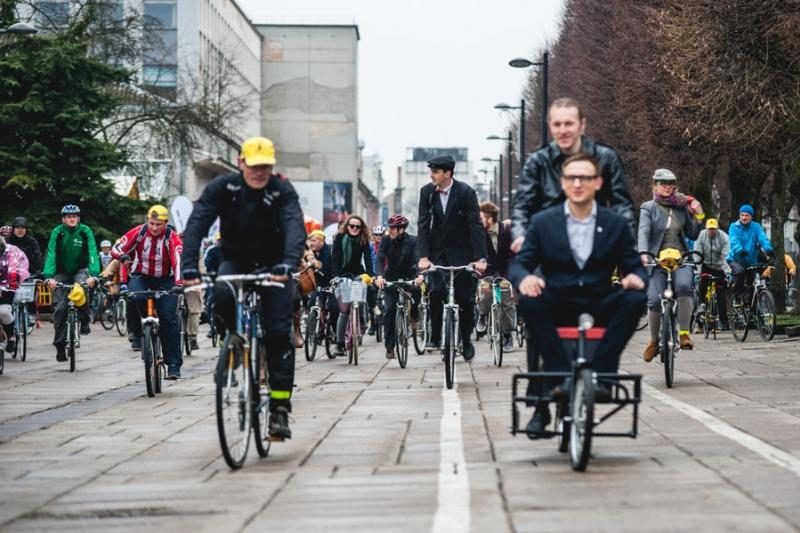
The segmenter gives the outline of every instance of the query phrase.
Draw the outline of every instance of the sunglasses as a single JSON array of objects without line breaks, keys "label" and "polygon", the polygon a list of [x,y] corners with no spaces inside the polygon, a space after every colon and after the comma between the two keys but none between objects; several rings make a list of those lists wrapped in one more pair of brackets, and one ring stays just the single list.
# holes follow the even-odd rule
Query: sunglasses
[{"label": "sunglasses", "polygon": [[668,186],[675,187],[677,186],[676,182],[672,181],[656,181],[655,184],[661,186]]},{"label": "sunglasses", "polygon": [[362,227],[362,225],[358,224],[348,224],[348,227],[352,229],[361,229]]}]

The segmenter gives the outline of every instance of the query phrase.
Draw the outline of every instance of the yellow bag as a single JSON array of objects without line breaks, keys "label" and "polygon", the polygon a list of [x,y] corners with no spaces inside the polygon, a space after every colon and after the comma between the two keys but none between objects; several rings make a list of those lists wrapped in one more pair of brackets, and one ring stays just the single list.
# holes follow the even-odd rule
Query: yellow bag
[{"label": "yellow bag", "polygon": [[85,305],[87,300],[85,292],[79,283],[73,284],[73,286],[68,295],[68,299],[74,303],[76,307],[81,307]]}]

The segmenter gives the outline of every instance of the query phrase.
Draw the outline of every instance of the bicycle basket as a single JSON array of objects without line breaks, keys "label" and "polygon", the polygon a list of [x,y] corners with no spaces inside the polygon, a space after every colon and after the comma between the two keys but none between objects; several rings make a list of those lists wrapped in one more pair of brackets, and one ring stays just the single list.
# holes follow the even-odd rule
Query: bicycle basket
[{"label": "bicycle basket", "polygon": [[364,302],[366,301],[367,287],[363,282],[356,280],[351,281],[345,281],[339,284],[336,289],[336,295],[343,303]]},{"label": "bicycle basket", "polygon": [[29,303],[34,301],[35,294],[36,290],[36,283],[22,283],[18,288],[15,293],[14,298],[14,303]]}]

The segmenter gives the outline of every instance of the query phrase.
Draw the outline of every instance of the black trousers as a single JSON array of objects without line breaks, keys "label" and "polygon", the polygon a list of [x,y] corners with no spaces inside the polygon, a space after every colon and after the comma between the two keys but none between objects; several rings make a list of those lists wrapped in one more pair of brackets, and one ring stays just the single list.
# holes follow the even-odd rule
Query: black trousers
[{"label": "black trousers", "polygon": [[[718,309],[720,321],[723,324],[727,324],[728,320],[727,310],[725,274],[723,270],[714,270],[704,264],[701,268],[701,272],[710,274],[721,279],[721,281],[717,281],[717,286],[716,291],[718,303]],[[705,297],[709,282],[701,278],[699,284],[699,293],[700,303],[705,302]]]},{"label": "black trousers", "polygon": [[[477,281],[468,271],[458,271],[454,277],[454,292],[455,300],[459,307],[460,313],[459,321],[462,342],[465,347],[471,343],[470,335],[475,323],[474,309]],[[435,344],[439,344],[441,340],[441,334],[444,302],[448,300],[449,296],[447,287],[449,282],[450,272],[435,271],[428,274],[429,301],[432,324],[431,341]]]},{"label": "black trousers", "polygon": [[[395,287],[389,287],[384,290],[383,314],[384,338],[385,347],[387,351],[393,350],[396,344],[396,325],[395,321],[396,317],[398,298],[398,289]],[[420,297],[420,290],[416,287],[410,290],[413,300],[411,314],[412,317],[416,317],[418,304]]]},{"label": "black trousers", "polygon": [[[56,289],[53,293],[54,307],[53,320],[55,331],[54,336],[53,345],[58,346],[64,346],[66,339],[67,327],[66,318],[67,320],[68,298],[69,289]],[[90,277],[86,269],[82,269],[74,274],[58,273],[53,278],[60,283],[83,283]],[[77,308],[79,321],[82,323],[88,323],[89,319],[88,308],[89,297],[87,291],[87,301],[85,305]]]},{"label": "black trousers", "polygon": [[[539,298],[520,297],[518,309],[528,325],[532,339],[540,354],[546,371],[571,371],[572,363],[557,333],[557,326],[577,326],[578,315],[588,312],[594,317],[596,326],[605,327],[606,333],[596,348],[592,365],[595,371],[612,373],[617,371],[622,351],[633,334],[639,318],[644,311],[647,297],[645,291],[623,290],[616,290],[601,298],[593,299],[565,295],[546,289]],[[536,370],[535,361],[529,361],[529,370]]]},{"label": "black trousers", "polygon": [[[270,403],[270,411],[281,405],[290,408],[290,399],[293,388],[295,367],[295,350],[291,339],[292,315],[295,293],[295,281],[288,280],[283,288],[275,287],[259,287],[261,310],[261,322],[266,352],[266,362],[272,399]],[[236,331],[235,314],[236,294],[231,289],[231,285],[218,281],[215,285],[215,314],[224,326],[230,331]],[[225,260],[219,265],[218,276],[251,272],[256,268],[255,264]]]}]

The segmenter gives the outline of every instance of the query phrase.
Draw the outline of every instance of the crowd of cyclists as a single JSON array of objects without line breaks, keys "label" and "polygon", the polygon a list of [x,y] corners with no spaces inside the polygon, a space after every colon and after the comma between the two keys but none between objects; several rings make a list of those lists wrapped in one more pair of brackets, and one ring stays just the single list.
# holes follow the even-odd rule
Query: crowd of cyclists
[{"label": "crowd of cyclists", "polygon": [[[551,104],[548,120],[553,141],[527,157],[509,220],[498,220],[498,207],[490,202],[479,203],[474,189],[455,177],[455,161],[447,155],[430,160],[431,182],[420,189],[417,235],[410,234],[408,216],[398,212],[383,225],[370,228],[362,217],[354,214],[344,217],[335,236],[328,238],[317,222],[304,216],[292,181],[275,171],[275,147],[270,140],[259,136],[243,142],[237,171],[216,178],[204,188],[181,235],[170,224],[168,208],[155,204],[146,211],[145,222],[134,226],[114,242],[97,242],[91,228],[82,223],[80,206],[65,205],[42,253],[22,215],[0,229],[0,319],[7,339],[5,351],[14,352],[13,293],[31,276],[53,290],[53,344],[57,362],[65,361],[65,320],[69,291],[56,288],[80,284],[90,291],[101,282],[112,298],[124,292],[167,291],[156,303],[168,379],[180,379],[182,366],[176,286],[190,287],[202,283],[206,274],[268,273],[273,284],[259,289],[262,338],[268,375],[270,437],[290,438],[289,417],[295,373],[295,350],[303,347],[303,311],[316,301],[333,333],[334,357],[343,356],[351,308],[334,289],[342,279],[362,279],[369,285],[364,323],[383,340],[387,360],[396,358],[398,281],[407,281],[412,299],[412,331],[420,327],[417,309],[424,296],[430,309],[430,331],[425,348],[434,353],[442,344],[442,323],[449,278],[430,267],[471,267],[454,275],[455,300],[460,309],[458,339],[462,358],[469,363],[476,357],[474,342],[487,332],[496,279],[500,290],[502,344],[510,351],[518,320],[528,323],[528,367],[562,370],[570,364],[556,336],[557,326],[575,324],[578,314],[588,309],[607,332],[597,350],[596,365],[605,371],[616,372],[620,355],[642,316],[647,315],[650,337],[642,358],[649,363],[657,355],[666,272],[652,260],[676,252],[679,259],[694,250],[702,258],[697,265],[687,262],[673,272],[681,350],[693,349],[691,323],[700,272],[712,275],[721,292],[730,287],[734,295],[745,292],[747,268],[774,258],[773,249],[750,204],[742,205],[727,234],[717,219],[707,218],[701,202],[680,189],[678,175],[665,168],[654,170],[652,199],[642,204],[637,218],[618,153],[585,135],[586,119],[578,102],[562,97]],[[190,346],[197,348],[198,323],[212,320],[220,336],[236,335],[236,293],[231,284],[218,282],[201,294],[187,291]],[[128,320],[130,348],[141,351],[141,327],[137,318],[145,299],[135,297]],[[537,405],[528,428],[532,436],[550,421],[548,405]],[[88,299],[78,309],[82,335],[91,333]],[[721,330],[729,328],[724,296],[719,317]],[[217,218],[220,226],[209,247],[208,232]],[[554,392],[570,384],[552,383]],[[700,295],[709,280],[699,282]]]}]

